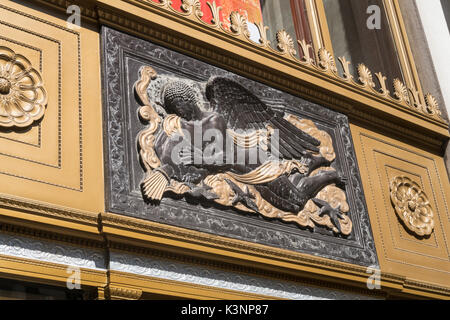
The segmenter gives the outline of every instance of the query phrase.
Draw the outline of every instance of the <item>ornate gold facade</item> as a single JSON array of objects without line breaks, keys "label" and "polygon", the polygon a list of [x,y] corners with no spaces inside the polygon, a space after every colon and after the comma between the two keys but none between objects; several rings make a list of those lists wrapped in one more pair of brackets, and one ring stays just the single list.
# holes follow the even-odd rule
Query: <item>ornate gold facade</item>
[{"label": "ornate gold facade", "polygon": [[[203,21],[198,1],[183,1],[182,12],[172,9],[170,1],[130,0],[95,0],[73,1],[81,6],[81,29],[72,29],[66,24],[66,7],[73,2],[55,0],[19,1],[1,0],[0,5],[0,228],[2,234],[29,238],[57,245],[78,247],[100,254],[147,257],[175,262],[181,265],[237,273],[246,277],[257,277],[379,298],[399,297],[450,299],[450,293],[450,212],[450,188],[443,158],[444,149],[449,138],[448,123],[440,111],[436,98],[422,91],[396,0],[385,0],[395,31],[395,42],[402,50],[401,65],[409,71],[404,83],[395,78],[391,89],[382,73],[373,73],[363,64],[357,65],[358,75],[351,75],[346,57],[335,57],[327,48],[329,41],[323,33],[324,26],[318,22],[312,32],[317,56],[311,56],[309,45],[303,41],[298,42],[304,58],[297,58],[292,37],[283,30],[276,33],[277,44],[269,43],[264,25],[257,25],[261,35],[260,43],[251,41],[246,20],[237,13],[232,15],[230,31],[222,26],[219,19],[219,9],[213,1],[208,4],[214,18],[211,25]],[[367,290],[367,267],[296,252],[107,212],[105,205],[103,111],[102,67],[100,29],[102,25],[126,32],[325,106],[348,116],[381,272],[381,290]],[[231,289],[218,290],[207,284],[167,279],[104,267],[81,268],[81,286],[93,292],[98,299],[146,299],[155,296],[202,299],[274,299],[274,296]],[[160,161],[153,150],[156,126],[162,126],[168,135],[178,131],[179,123],[176,117],[160,119],[144,91],[158,74],[150,68],[143,71],[135,89],[142,105],[138,113],[148,126],[137,137],[142,162],[151,177],[144,189],[150,198],[161,199],[165,190],[181,194],[188,191],[183,185],[157,174]],[[66,264],[0,253],[0,271],[2,277],[65,287],[67,279]],[[312,201],[296,216],[268,207],[252,188],[252,180],[257,176],[237,177],[227,173],[227,177],[254,194],[261,214],[267,217],[276,216],[303,226],[319,224],[338,231],[329,218],[320,216],[320,207]],[[320,153],[330,160],[335,156],[332,139],[313,124],[290,115],[288,121],[321,141]],[[319,199],[341,199],[332,205],[341,210],[340,228],[343,236],[352,232],[352,222],[346,215],[348,208],[346,196],[338,188],[328,187],[318,195]],[[233,206],[231,192],[224,183],[224,176],[209,176],[205,181],[221,197],[216,201],[225,206]],[[309,14],[319,17],[324,14],[319,1],[308,1]],[[336,61],[342,65],[344,74],[337,73]],[[13,64],[17,66],[15,75],[8,71]],[[279,175],[290,169],[283,166]],[[375,89],[374,78],[381,85]]]}]

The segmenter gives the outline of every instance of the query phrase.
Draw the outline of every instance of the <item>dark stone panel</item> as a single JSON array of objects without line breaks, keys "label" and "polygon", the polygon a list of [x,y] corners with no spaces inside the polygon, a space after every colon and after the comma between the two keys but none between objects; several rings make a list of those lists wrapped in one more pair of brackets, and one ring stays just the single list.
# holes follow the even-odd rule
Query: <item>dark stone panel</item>
[{"label": "dark stone panel", "polygon": [[[107,27],[102,27],[102,48],[104,112],[104,137],[106,204],[107,211],[111,212],[228,237],[314,255],[365,266],[378,266],[378,261],[347,117],[324,107],[267,86],[144,40],[126,34]],[[138,112],[139,106],[134,91],[134,85],[139,77],[139,69],[144,66],[150,66],[156,70],[159,75],[168,75],[183,79],[203,82],[214,76],[225,76],[246,88],[273,109],[287,112],[313,121],[320,130],[324,130],[332,137],[337,156],[336,167],[345,175],[347,182],[345,189],[350,210],[348,214],[353,223],[352,233],[347,236],[339,235],[324,227],[302,228],[297,225],[274,220],[270,220],[255,214],[244,213],[231,208],[218,207],[214,204],[166,197],[157,205],[144,200],[141,190],[140,183],[146,174],[140,161],[137,136],[147,125],[139,119]]]}]

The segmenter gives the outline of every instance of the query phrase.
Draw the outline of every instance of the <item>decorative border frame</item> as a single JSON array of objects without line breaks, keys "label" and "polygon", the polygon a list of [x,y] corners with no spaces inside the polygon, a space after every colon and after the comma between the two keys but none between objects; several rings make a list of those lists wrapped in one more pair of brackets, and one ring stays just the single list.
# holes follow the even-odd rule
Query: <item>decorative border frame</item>
[{"label": "decorative border frame", "polygon": [[[126,56],[142,60],[142,63],[165,66],[172,64],[181,70],[183,65],[193,64],[192,70],[207,64],[145,41],[106,27],[102,27],[102,36],[104,112],[105,156],[107,163],[105,167],[105,179],[107,199],[106,204],[107,211],[150,220],[160,223],[166,223],[203,232],[212,232],[222,236],[235,238],[246,241],[250,240],[249,234],[253,234],[257,243],[298,251],[350,263],[368,266],[378,264],[375,248],[357,164],[347,117],[327,109],[283,93],[283,98],[289,105],[294,105],[285,99],[295,100],[296,108],[285,109],[294,113],[302,112],[313,118],[336,128],[337,146],[343,154],[340,159],[342,169],[350,179],[347,192],[353,222],[356,230],[350,239],[344,239],[321,235],[314,235],[300,230],[299,233],[284,234],[275,228],[271,230],[259,227],[254,223],[250,228],[238,222],[240,218],[230,219],[200,208],[193,213],[192,207],[183,202],[170,200],[164,201],[156,208],[147,206],[140,194],[132,191],[129,184],[131,167],[127,149],[128,141],[125,122],[127,118],[127,107],[134,108],[125,101],[130,89],[124,84],[125,71],[124,60]],[[224,70],[211,66],[206,73],[230,74]],[[249,80],[255,86],[255,90],[269,88]],[[236,81],[248,80],[235,74]],[[282,94],[280,91],[273,89],[272,95]],[[138,58],[135,52],[142,52],[142,58]],[[183,71],[188,75],[189,68]],[[197,220],[197,224],[188,221]],[[214,225],[223,226],[215,229]],[[260,95],[265,98],[261,90]],[[188,217],[194,213],[195,217]],[[303,102],[302,106],[297,104]]]}]

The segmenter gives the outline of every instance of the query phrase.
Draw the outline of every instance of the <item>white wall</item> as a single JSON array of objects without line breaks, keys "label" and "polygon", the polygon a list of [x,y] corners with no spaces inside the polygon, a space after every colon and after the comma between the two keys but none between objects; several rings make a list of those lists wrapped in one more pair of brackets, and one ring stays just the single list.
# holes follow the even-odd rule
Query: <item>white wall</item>
[{"label": "white wall", "polygon": [[436,73],[441,89],[444,101],[447,109],[447,112],[450,116],[450,59],[449,55],[450,51],[450,35],[449,31],[440,0],[416,0],[416,2],[428,44],[435,67]]}]

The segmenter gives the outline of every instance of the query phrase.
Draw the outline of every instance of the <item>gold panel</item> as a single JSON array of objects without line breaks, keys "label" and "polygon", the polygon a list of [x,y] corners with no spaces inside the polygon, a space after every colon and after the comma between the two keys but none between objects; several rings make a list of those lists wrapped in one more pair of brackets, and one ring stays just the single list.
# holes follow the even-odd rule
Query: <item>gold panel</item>
[{"label": "gold panel", "polygon": [[43,118],[28,128],[0,128],[0,193],[97,213],[103,210],[103,178],[102,169],[100,63],[99,59],[92,59],[100,56],[98,33],[87,28],[76,30],[69,29],[66,25],[66,17],[57,18],[54,14],[48,14],[41,7],[23,6],[14,1],[3,1],[0,5],[0,44],[27,58],[35,69],[41,73],[48,97],[48,102]]},{"label": "gold panel", "polygon": [[[448,239],[450,235],[450,218],[449,211],[450,199],[449,180],[444,166],[443,159],[439,156],[386,137],[356,126],[352,124],[352,131],[360,168],[378,255],[382,271],[406,276],[409,280],[423,281],[448,286],[450,285],[450,243]],[[427,236],[420,236],[410,231],[397,215],[390,194],[390,182],[396,177],[406,177],[426,194],[433,212],[434,228],[431,234]]]}]

